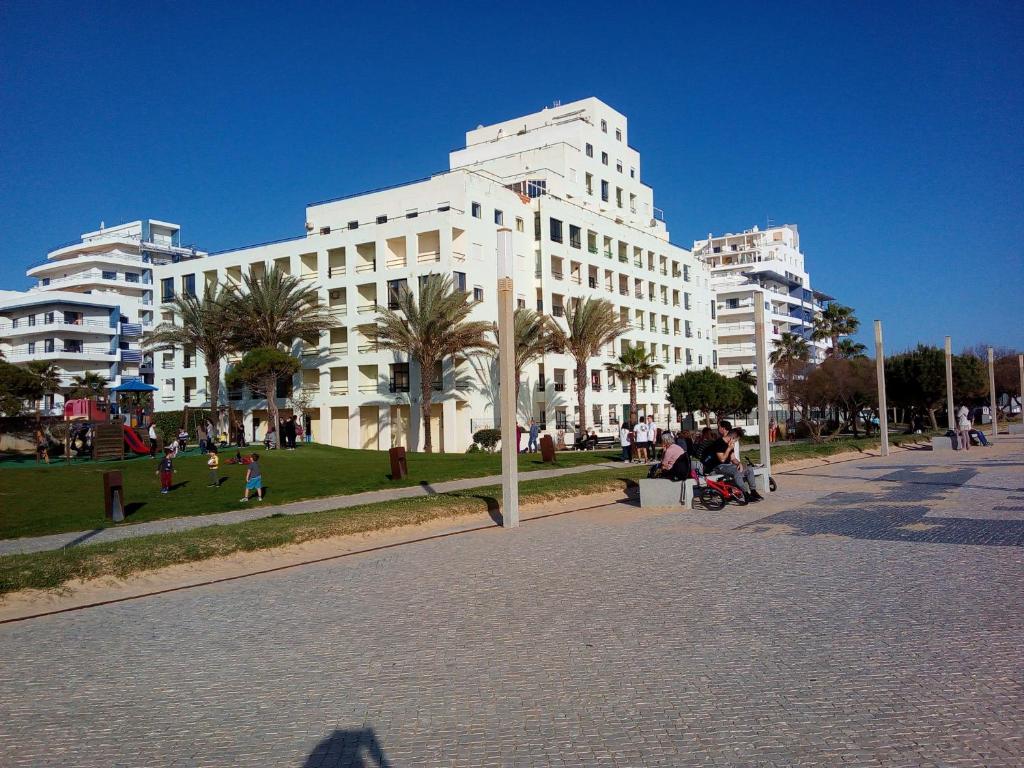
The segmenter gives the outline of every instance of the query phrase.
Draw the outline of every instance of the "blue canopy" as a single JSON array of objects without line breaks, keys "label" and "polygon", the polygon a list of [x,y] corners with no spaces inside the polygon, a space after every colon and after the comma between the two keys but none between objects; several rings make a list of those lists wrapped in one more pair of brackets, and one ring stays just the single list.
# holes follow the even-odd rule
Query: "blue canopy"
[{"label": "blue canopy", "polygon": [[147,392],[158,391],[158,387],[147,384],[139,380],[128,380],[117,386],[110,389],[111,392]]}]

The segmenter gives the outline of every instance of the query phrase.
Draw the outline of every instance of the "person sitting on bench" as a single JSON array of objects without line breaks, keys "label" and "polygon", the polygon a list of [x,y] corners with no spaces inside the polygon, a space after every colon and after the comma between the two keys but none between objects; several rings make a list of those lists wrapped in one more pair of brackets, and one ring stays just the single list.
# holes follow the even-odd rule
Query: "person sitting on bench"
[{"label": "person sitting on bench", "polygon": [[666,432],[662,434],[663,456],[660,464],[661,470],[661,477],[676,481],[684,481],[690,477],[690,459],[684,448],[676,443],[674,438],[670,433]]},{"label": "person sitting on bench", "polygon": [[731,482],[742,490],[748,501],[759,501],[764,498],[756,491],[754,486],[755,476],[753,467],[743,468],[735,452],[735,446],[744,432],[740,429],[730,429],[724,436],[715,441],[707,448],[703,461],[704,469],[706,474],[718,473],[727,477]]}]

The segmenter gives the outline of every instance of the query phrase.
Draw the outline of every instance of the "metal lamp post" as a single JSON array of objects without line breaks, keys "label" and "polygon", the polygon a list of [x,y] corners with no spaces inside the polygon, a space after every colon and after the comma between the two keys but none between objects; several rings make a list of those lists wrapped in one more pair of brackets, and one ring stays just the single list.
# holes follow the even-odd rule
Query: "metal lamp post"
[{"label": "metal lamp post", "polygon": [[519,527],[518,490],[518,448],[516,430],[516,397],[514,337],[514,302],[512,236],[511,229],[502,227],[497,232],[498,349],[502,458],[502,486],[503,490],[502,525],[506,528]]},{"label": "metal lamp post", "polygon": [[880,320],[874,320],[877,383],[879,402],[880,432],[880,452],[882,456],[889,456],[887,399],[885,387],[884,354],[882,327]]}]

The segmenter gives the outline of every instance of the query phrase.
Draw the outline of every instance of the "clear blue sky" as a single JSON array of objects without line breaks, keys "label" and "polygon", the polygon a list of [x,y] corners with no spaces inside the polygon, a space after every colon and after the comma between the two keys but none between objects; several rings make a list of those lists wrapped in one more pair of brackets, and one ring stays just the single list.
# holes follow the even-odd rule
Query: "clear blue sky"
[{"label": "clear blue sky", "polygon": [[150,216],[182,223],[184,239],[212,251],[302,233],[305,203],[420,177],[447,166],[447,151],[461,144],[465,129],[534,111],[550,102],[596,95],[629,116],[632,142],[644,155],[644,181],[653,185],[675,242],[689,246],[697,236],[774,223],[798,222],[814,285],[856,308],[869,338],[871,319],[884,320],[889,350],[953,334],[956,347],[983,341],[1024,348],[1024,47],[1024,7],[1020,2],[825,3],[731,3],[719,11],[708,4],[522,3],[514,5],[411,3],[320,4],[60,3],[7,0],[0,9],[0,288],[26,288],[23,270],[53,247],[99,225]]}]

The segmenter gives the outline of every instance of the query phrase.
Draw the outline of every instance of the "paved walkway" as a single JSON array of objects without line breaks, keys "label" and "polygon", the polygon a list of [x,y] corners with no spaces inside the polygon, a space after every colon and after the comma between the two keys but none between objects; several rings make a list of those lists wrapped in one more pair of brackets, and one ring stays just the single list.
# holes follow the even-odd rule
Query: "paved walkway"
[{"label": "paved walkway", "polygon": [[[189,530],[208,526],[229,524],[278,515],[292,515],[333,510],[405,498],[410,498],[500,484],[501,475],[488,476],[346,495],[332,496],[278,505],[267,505],[253,500],[249,508],[214,514],[172,518],[147,522],[36,537],[0,540],[0,556],[5,555],[52,550],[82,545],[115,541],[158,533]],[[520,473],[520,482],[539,480],[605,469],[621,469],[622,463],[601,463],[547,470],[536,470]]]},{"label": "paved walkway", "polygon": [[339,768],[394,766],[1017,766],[1024,763],[1023,668],[1024,441],[1001,440],[995,448],[962,455],[915,451],[784,473],[770,502],[716,513],[647,510],[621,505],[530,521],[514,531],[490,528],[234,581],[0,626],[0,766],[297,766]]}]

